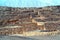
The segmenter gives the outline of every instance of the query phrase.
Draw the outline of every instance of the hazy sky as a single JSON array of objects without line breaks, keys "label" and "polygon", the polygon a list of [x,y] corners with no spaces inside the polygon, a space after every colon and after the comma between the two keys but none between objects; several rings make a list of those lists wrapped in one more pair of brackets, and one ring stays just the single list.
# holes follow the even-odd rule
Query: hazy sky
[{"label": "hazy sky", "polygon": [[0,0],[0,6],[4,6],[15,7],[40,7],[53,5],[60,5],[60,0]]}]

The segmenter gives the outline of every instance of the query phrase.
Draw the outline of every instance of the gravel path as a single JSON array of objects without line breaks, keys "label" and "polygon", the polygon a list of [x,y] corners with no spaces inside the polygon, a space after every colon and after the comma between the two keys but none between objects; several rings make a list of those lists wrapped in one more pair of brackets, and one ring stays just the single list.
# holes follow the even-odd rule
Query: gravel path
[{"label": "gravel path", "polygon": [[24,37],[14,36],[16,37],[12,36],[0,36],[0,40],[60,40],[60,35],[54,35],[52,36],[38,36],[28,37]]}]

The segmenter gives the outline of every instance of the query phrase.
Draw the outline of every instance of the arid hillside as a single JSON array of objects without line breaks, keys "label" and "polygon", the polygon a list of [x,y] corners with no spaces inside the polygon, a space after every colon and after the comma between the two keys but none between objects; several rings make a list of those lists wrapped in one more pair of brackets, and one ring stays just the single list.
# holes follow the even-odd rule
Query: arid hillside
[{"label": "arid hillside", "polygon": [[[5,7],[0,7],[0,34],[6,34],[4,35],[8,34],[13,34],[18,33],[18,34],[28,31],[40,30],[53,31],[60,30],[60,6],[46,6],[48,7],[34,8],[19,8]],[[7,31],[6,32],[6,30],[7,30]],[[9,31],[10,31],[10,32],[9,33]],[[3,32],[5,33],[2,33]],[[13,32],[14,33],[12,33],[12,32]]]}]

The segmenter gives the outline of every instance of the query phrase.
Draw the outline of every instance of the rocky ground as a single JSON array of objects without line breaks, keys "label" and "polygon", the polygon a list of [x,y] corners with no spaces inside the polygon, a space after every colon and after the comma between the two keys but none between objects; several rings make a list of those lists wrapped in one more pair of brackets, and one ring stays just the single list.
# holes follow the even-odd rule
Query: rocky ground
[{"label": "rocky ground", "polygon": [[[12,7],[0,7],[0,26],[2,29],[1,30],[5,30],[5,31],[8,30],[9,31],[9,30],[12,30],[13,31],[13,29],[10,29],[10,28],[7,29],[3,29],[4,27],[8,26],[9,28],[10,26],[21,26],[22,29],[22,31],[33,31],[33,30],[41,30],[42,29],[43,30],[43,26],[39,26],[36,23],[32,23],[32,19],[34,19],[34,18],[38,18],[38,17],[44,17],[49,19],[45,19],[45,21],[59,21],[58,23],[52,23],[52,24],[49,24],[47,23],[45,24],[45,26],[47,28],[48,31],[49,29],[56,29],[57,28],[57,29],[60,29],[60,6],[48,6],[48,7],[41,7],[41,8],[12,8]],[[17,31],[20,28],[14,29],[15,30]],[[8,30],[9,29],[9,30]],[[3,31],[4,32],[4,31]],[[19,32],[20,32],[20,31]]]}]

